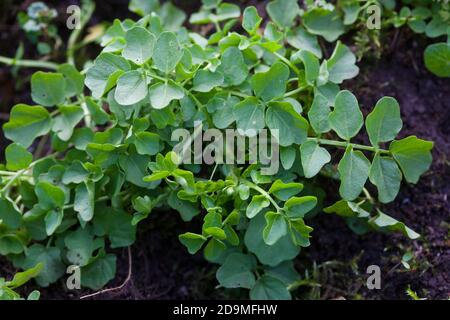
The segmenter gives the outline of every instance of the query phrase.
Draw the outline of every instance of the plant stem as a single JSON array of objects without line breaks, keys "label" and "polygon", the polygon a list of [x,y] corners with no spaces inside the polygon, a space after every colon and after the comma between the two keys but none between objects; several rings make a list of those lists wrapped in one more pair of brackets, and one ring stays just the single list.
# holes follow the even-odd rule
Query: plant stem
[{"label": "plant stem", "polygon": [[385,153],[390,153],[390,151],[388,150],[380,149],[375,147],[358,144],[351,143],[346,141],[339,141],[324,139],[309,137],[306,139],[309,141],[314,141],[320,144],[346,148],[351,145],[354,149],[357,149],[374,152]]},{"label": "plant stem", "polygon": [[276,52],[274,52],[275,57],[276,56],[285,63],[298,75],[300,75],[300,70],[292,63],[286,58],[280,54]]},{"label": "plant stem", "polygon": [[27,168],[17,171],[8,182],[0,191],[0,194],[3,194],[8,191],[12,184],[26,172],[32,168],[38,163],[43,160],[49,158],[53,157],[57,154],[52,154],[45,157],[39,159],[31,163]]},{"label": "plant stem", "polygon": [[0,56],[0,63],[1,63],[12,66],[18,66],[36,68],[41,68],[55,70],[58,68],[58,64],[51,62],[35,60],[22,60],[10,58],[2,56]]},{"label": "plant stem", "polygon": [[306,89],[305,87],[299,87],[289,92],[288,92],[283,96],[285,97],[289,97],[294,95]]},{"label": "plant stem", "polygon": [[257,185],[247,180],[245,180],[242,182],[250,188],[258,192],[269,200],[279,213],[280,210],[281,212],[281,207],[279,207],[275,200],[271,197],[269,193]]},{"label": "plant stem", "polygon": [[247,94],[231,90],[227,92],[231,93],[230,94],[240,97],[245,98],[252,97],[252,96]]}]

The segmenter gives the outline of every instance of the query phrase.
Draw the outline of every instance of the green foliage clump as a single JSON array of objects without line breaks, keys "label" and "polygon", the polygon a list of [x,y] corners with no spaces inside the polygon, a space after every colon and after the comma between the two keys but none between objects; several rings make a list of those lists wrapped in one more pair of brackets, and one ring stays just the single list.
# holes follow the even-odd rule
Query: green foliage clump
[{"label": "green foliage clump", "polygon": [[[310,242],[313,232],[308,221],[321,212],[342,216],[356,233],[364,233],[372,230],[400,232],[413,240],[420,236],[401,222],[381,211],[379,204],[394,201],[402,182],[415,183],[430,166],[433,143],[413,136],[398,138],[402,125],[399,105],[393,97],[382,97],[367,117],[363,116],[357,98],[349,91],[340,89],[341,83],[358,75],[356,56],[338,40],[331,55],[326,56],[319,45],[318,37],[334,18],[322,9],[303,14],[304,25],[297,25],[297,18],[302,12],[295,1],[271,1],[267,8],[271,20],[262,29],[260,17],[255,7],[246,8],[243,14],[241,34],[238,21],[242,13],[237,5],[205,0],[201,11],[189,17],[192,24],[213,24],[217,28],[209,37],[181,27],[185,17],[169,3],[163,6],[151,1],[131,1],[132,10],[143,16],[139,21],[114,21],[102,39],[103,50],[84,73],[69,64],[60,65],[56,72],[36,72],[31,79],[33,106],[20,104],[13,107],[9,121],[3,127],[5,136],[14,142],[6,149],[6,164],[1,170],[0,223],[0,253],[11,259],[16,266],[25,270],[41,262],[45,268],[36,279],[39,285],[48,286],[63,276],[67,265],[80,266],[82,286],[94,289],[102,288],[115,276],[116,258],[110,249],[130,246],[135,242],[137,225],[157,211],[176,210],[183,221],[202,221],[201,228],[180,233],[179,240],[192,255],[200,251],[208,261],[219,265],[216,276],[221,287],[248,289],[251,299],[289,299],[291,286],[299,277],[292,262]],[[281,166],[275,175],[263,175],[261,163],[203,165],[178,163],[171,135],[176,128],[185,128],[194,131],[195,123],[202,123],[204,129],[237,129],[245,134],[266,129],[279,133]],[[315,178],[320,175],[341,181],[340,186],[330,198],[341,198],[324,209],[325,192]],[[355,137],[363,132],[368,134],[370,145],[355,143]],[[335,41],[342,30],[336,25],[326,40]],[[52,152],[42,153],[48,137]],[[378,197],[371,196],[367,188],[377,189]]]}]

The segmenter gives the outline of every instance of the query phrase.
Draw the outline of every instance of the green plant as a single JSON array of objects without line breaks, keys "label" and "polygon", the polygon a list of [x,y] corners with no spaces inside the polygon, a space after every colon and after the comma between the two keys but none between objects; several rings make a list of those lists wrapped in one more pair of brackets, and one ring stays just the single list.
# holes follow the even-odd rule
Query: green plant
[{"label": "green plant", "polygon": [[57,27],[52,22],[57,16],[57,11],[54,9],[50,9],[45,3],[38,1],[40,2],[34,2],[29,5],[26,12],[19,12],[17,17],[21,27],[25,32],[29,40],[34,44],[41,55],[46,55],[50,53],[52,49],[61,45],[61,40],[58,34]]},{"label": "green plant", "polygon": [[[445,36],[450,37],[450,5],[448,1],[443,1],[421,0],[416,1],[412,0],[403,0],[404,5],[401,9],[399,13],[394,15],[394,26],[399,27],[406,24],[416,33],[425,35],[430,38],[436,38]],[[440,77],[450,77],[450,43],[448,40],[447,43],[441,42],[430,45],[426,48],[424,55],[425,64],[429,71]]]},{"label": "green plant", "polygon": [[[0,300],[24,300],[15,290],[23,285],[33,278],[39,275],[43,267],[43,263],[39,263],[35,266],[25,271],[16,273],[12,280],[8,281],[4,278],[0,278]],[[39,291],[35,290],[28,295],[26,300],[38,300],[40,296]]]},{"label": "green plant", "polygon": [[[4,135],[14,142],[6,148],[6,165],[1,169],[0,212],[0,249],[16,266],[25,269],[41,261],[47,270],[35,279],[40,286],[47,286],[63,276],[66,265],[80,265],[82,286],[98,290],[115,276],[116,258],[109,249],[131,246],[135,240],[136,226],[155,210],[177,210],[184,221],[201,220],[203,225],[197,230],[187,230],[178,238],[192,255],[201,250],[208,261],[218,264],[217,278],[222,288],[248,288],[252,299],[289,299],[291,284],[299,279],[292,262],[303,247],[309,247],[312,230],[307,221],[322,211],[343,216],[357,233],[372,230],[401,232],[413,240],[418,234],[381,210],[379,204],[394,201],[404,177],[407,182],[415,184],[430,165],[433,143],[412,136],[396,140],[402,126],[399,105],[393,97],[382,97],[364,121],[356,96],[338,85],[358,74],[355,56],[347,46],[338,41],[331,56],[324,57],[316,36],[295,21],[301,12],[296,1],[271,1],[267,9],[272,20],[263,29],[257,9],[249,6],[243,13],[243,33],[231,31],[241,13],[238,7],[219,1],[204,0],[201,12],[190,17],[190,23],[213,23],[217,29],[210,35],[198,34],[181,27],[176,32],[166,31],[164,25],[174,20],[149,13],[146,2],[133,1],[134,11],[145,15],[138,21],[115,21],[102,38],[103,50],[86,72],[78,72],[72,64],[59,65],[56,72],[36,72],[31,79],[31,93],[35,106],[20,104],[13,107],[9,122],[3,126]],[[179,163],[180,158],[171,135],[178,128],[190,129],[194,139],[203,135],[199,122],[206,129],[236,129],[247,139],[267,128],[280,147],[281,167],[272,175],[264,175],[262,162],[249,163],[250,146],[244,148],[244,163],[206,165]],[[340,188],[332,198],[338,195],[343,199],[323,209],[325,193],[315,179],[318,174],[340,180]],[[365,123],[370,145],[353,142]],[[378,201],[366,190],[367,180],[378,190]],[[85,95],[84,85],[90,90],[91,96]]]}]

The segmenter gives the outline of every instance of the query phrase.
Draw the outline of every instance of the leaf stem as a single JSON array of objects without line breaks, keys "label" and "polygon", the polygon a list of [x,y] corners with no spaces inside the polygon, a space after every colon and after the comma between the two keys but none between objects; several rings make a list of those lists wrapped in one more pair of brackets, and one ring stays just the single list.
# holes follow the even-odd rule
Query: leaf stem
[{"label": "leaf stem", "polygon": [[323,145],[327,145],[346,148],[349,146],[351,146],[355,149],[363,150],[368,151],[389,154],[390,152],[389,150],[381,149],[375,147],[358,144],[351,143],[347,141],[339,141],[324,139],[309,137],[306,139],[309,141],[313,141]]},{"label": "leaf stem", "polygon": [[31,163],[27,168],[17,171],[7,183],[0,191],[0,194],[3,194],[8,191],[12,184],[26,172],[32,168],[37,164],[43,160],[49,158],[56,156],[56,153],[55,153],[39,159]]},{"label": "leaf stem", "polygon": [[258,192],[269,200],[276,209],[278,213],[279,212],[281,211],[281,206],[280,208],[274,199],[273,199],[269,193],[257,185],[247,180],[243,180],[243,183],[249,187],[250,188]]},{"label": "leaf stem", "polygon": [[298,75],[300,75],[300,70],[292,63],[286,58],[280,54],[276,52],[274,52],[275,57],[276,56],[285,63]]},{"label": "leaf stem", "polygon": [[35,60],[23,60],[10,58],[2,56],[0,56],[0,63],[1,63],[12,66],[18,66],[36,68],[42,68],[46,69],[55,70],[58,68],[58,64],[51,62]]},{"label": "leaf stem", "polygon": [[299,87],[295,89],[286,93],[285,95],[284,93],[284,97],[289,97],[294,95],[306,89],[305,87]]}]

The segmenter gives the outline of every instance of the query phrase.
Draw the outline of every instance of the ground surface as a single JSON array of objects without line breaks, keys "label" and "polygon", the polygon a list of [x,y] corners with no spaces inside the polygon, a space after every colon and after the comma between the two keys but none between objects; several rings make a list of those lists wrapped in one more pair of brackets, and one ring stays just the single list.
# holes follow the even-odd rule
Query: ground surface
[{"label": "ground surface", "polygon": [[[448,224],[450,220],[450,205],[448,199],[450,188],[450,170],[449,166],[450,144],[450,81],[437,78],[425,70],[422,61],[422,54],[426,44],[423,39],[414,39],[407,33],[401,33],[390,47],[383,52],[382,59],[378,61],[368,59],[360,63],[361,73],[357,78],[343,85],[355,93],[366,112],[372,108],[378,99],[385,95],[392,96],[399,100],[404,124],[401,136],[414,134],[421,138],[435,141],[433,166],[417,185],[403,185],[400,194],[395,202],[385,207],[386,212],[403,221],[409,226],[423,235],[423,239],[411,242],[398,235],[385,235],[372,233],[362,236],[354,235],[340,218],[322,214],[310,222],[315,229],[311,247],[303,251],[296,265],[301,274],[308,270],[311,280],[308,285],[299,289],[295,296],[306,298],[317,298],[330,299],[342,297],[349,299],[359,298],[376,299],[408,299],[405,290],[409,285],[420,297],[447,299],[450,294],[450,245]],[[97,298],[142,299],[197,299],[241,297],[240,291],[215,290],[215,267],[206,263],[200,255],[190,256],[180,244],[176,235],[189,229],[187,225],[180,225],[178,215],[170,212],[160,213],[140,229],[137,242],[132,248],[132,278],[123,289],[97,296]],[[27,84],[15,88],[16,78],[11,77],[10,69],[0,65],[0,119],[6,120],[8,111],[15,103],[29,101]],[[33,58],[33,54],[10,15],[6,16],[2,13],[0,17],[0,55],[13,56],[19,41],[24,41],[27,58]],[[115,0],[98,6],[93,23],[126,16],[126,1]],[[365,288],[366,267],[373,264],[379,265],[383,274],[381,290],[369,290]],[[63,283],[57,283],[50,288],[42,290],[42,297],[49,299],[77,298],[82,294],[63,291]],[[129,267],[127,250],[121,250],[119,255],[117,276],[111,286],[120,285],[127,276]],[[405,251],[412,251],[414,256],[410,272],[398,263]],[[10,275],[15,271],[4,259],[0,258],[0,275]],[[26,81],[30,74],[31,70],[21,70],[19,79]],[[330,191],[337,190],[337,185],[329,184]],[[5,146],[4,138],[0,137],[1,149]],[[64,7],[61,0],[57,5]]]}]

